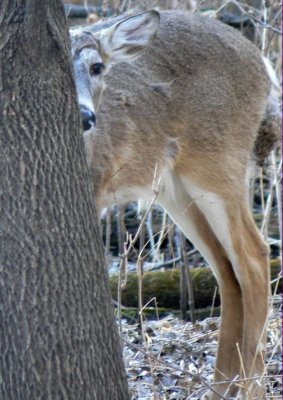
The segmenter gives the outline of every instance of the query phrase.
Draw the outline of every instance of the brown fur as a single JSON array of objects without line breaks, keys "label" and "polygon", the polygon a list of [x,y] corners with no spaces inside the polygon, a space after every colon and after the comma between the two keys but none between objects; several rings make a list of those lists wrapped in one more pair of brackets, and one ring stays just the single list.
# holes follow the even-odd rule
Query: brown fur
[{"label": "brown fur", "polygon": [[[260,236],[252,219],[247,200],[247,172],[255,144],[259,153],[261,139],[257,137],[263,118],[270,118],[266,112],[271,85],[263,62],[257,49],[236,31],[214,20],[182,12],[161,12],[160,28],[154,42],[140,58],[132,63],[121,63],[113,66],[105,77],[106,87],[103,93],[100,107],[97,111],[97,125],[94,132],[86,136],[86,147],[89,165],[93,179],[98,210],[116,201],[135,200],[139,197],[149,197],[155,170],[162,179],[157,200],[165,207],[174,220],[203,253],[211,264],[220,286],[222,305],[222,318],[216,367],[215,380],[233,379],[237,374],[251,376],[262,373],[269,285],[268,254],[266,245]],[[199,188],[206,195],[212,194],[219,204],[212,204],[214,211],[208,212],[202,208],[202,199],[193,197],[193,187]],[[261,395],[262,389],[253,380],[249,387],[253,395]],[[218,207],[229,223],[227,228],[224,220],[218,220]],[[237,343],[241,352],[245,371],[241,371]],[[228,384],[216,386],[220,394],[225,393]],[[93,93],[93,100],[96,107],[98,93]],[[227,234],[227,241],[222,241],[222,232]],[[235,394],[236,388],[231,386],[229,394]],[[98,28],[88,27],[94,33]],[[213,394],[209,394],[211,399],[218,398]],[[99,36],[94,36],[94,40],[99,41]],[[103,22],[99,29],[104,29]]]}]

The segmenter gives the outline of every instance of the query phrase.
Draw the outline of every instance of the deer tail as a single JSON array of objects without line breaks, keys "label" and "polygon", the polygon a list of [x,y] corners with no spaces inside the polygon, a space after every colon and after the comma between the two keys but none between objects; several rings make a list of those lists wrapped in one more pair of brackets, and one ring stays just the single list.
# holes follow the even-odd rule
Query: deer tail
[{"label": "deer tail", "polygon": [[282,121],[281,112],[278,93],[279,85],[275,72],[269,61],[265,58],[263,58],[264,63],[266,67],[267,71],[272,84],[264,116],[258,131],[258,133],[254,148],[254,153],[256,162],[259,166],[263,166],[265,163],[265,161],[269,154],[276,146],[279,143],[281,134],[281,125]]}]

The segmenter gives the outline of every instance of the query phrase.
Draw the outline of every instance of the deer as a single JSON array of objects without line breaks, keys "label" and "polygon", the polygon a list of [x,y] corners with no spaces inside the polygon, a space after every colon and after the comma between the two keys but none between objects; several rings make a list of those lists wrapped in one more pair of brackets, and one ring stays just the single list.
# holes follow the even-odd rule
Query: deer
[{"label": "deer", "polygon": [[151,11],[129,16],[124,15],[71,30],[72,56],[77,95],[82,120],[87,161],[94,189],[97,212],[115,203],[120,204],[140,199],[148,201],[153,197],[152,184],[155,178],[159,183],[156,202],[164,208],[175,223],[202,254],[211,266],[219,285],[221,301],[221,321],[214,378],[214,389],[206,393],[204,398],[213,400],[237,396],[238,386],[229,382],[239,377],[247,377],[247,389],[253,398],[264,398],[264,387],[258,383],[263,375],[266,340],[266,324],[268,313],[269,279],[269,247],[261,236],[253,220],[249,204],[248,187],[250,166],[257,160],[260,164],[271,150],[276,140],[279,114],[277,98],[275,94],[276,78],[271,67],[255,46],[234,29],[212,18],[178,11]]}]

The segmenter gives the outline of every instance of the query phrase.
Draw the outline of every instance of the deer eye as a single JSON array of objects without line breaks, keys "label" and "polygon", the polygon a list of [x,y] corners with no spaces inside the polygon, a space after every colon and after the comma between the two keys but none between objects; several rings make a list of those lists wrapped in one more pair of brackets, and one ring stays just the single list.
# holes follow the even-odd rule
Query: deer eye
[{"label": "deer eye", "polygon": [[105,67],[103,63],[95,63],[90,66],[90,75],[92,76],[101,74],[103,70]]}]

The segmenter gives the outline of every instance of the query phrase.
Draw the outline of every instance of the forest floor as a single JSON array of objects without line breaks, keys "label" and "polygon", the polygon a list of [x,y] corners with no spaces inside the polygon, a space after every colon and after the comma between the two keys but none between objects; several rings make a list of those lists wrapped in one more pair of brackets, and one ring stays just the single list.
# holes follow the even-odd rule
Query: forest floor
[{"label": "forest floor", "polygon": [[[144,321],[142,331],[140,324],[130,324],[126,321],[122,320],[122,333],[124,349],[124,360],[127,373],[131,400],[199,400],[212,383],[213,371],[216,357],[217,341],[220,322],[220,318],[209,318],[195,323],[185,322],[171,315],[162,319],[153,321]],[[269,316],[266,364],[264,376],[258,379],[259,384],[267,386],[265,399],[282,399],[282,318],[281,310],[282,300],[280,295],[274,297]],[[244,387],[246,382],[238,380],[237,385]],[[244,399],[255,399],[248,392]]]}]

